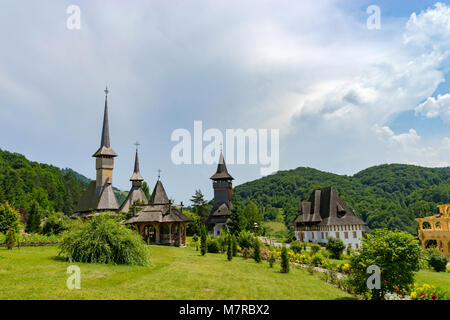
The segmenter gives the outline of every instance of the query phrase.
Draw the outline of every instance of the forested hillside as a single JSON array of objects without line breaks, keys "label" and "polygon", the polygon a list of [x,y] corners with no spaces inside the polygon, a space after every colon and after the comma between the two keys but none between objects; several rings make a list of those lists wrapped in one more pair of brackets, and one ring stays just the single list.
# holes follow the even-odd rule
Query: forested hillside
[{"label": "forested hillside", "polygon": [[[297,213],[301,201],[307,200],[313,189],[331,186],[339,193],[350,208],[372,228],[402,229],[415,234],[417,232],[414,218],[429,215],[437,212],[436,204],[450,203],[450,168],[426,168],[412,165],[392,164],[372,167],[364,170],[352,176],[338,175],[309,168],[300,167],[293,170],[283,171],[251,182],[245,183],[234,188],[234,194],[245,203],[252,200],[265,212],[269,212],[272,207],[283,209],[286,225],[290,226]],[[270,220],[270,217],[265,216],[265,220]]]},{"label": "forested hillside", "polygon": [[[33,200],[37,201],[40,207],[45,210],[50,211],[64,212],[67,215],[72,215],[77,203],[88,184],[90,180],[70,169],[60,169],[50,165],[29,161],[21,154],[0,150],[0,203],[7,201],[15,207],[25,211],[29,210]],[[124,194],[117,190],[115,194],[120,194],[119,201],[123,201]]]}]

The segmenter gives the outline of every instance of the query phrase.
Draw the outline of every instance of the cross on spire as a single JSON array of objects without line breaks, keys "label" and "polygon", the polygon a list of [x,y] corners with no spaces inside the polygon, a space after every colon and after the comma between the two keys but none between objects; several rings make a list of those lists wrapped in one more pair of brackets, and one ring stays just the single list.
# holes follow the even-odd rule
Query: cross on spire
[{"label": "cross on spire", "polygon": [[105,92],[105,96],[107,96],[109,92],[107,85],[104,91]]},{"label": "cross on spire", "polygon": [[138,150],[138,146],[140,146],[140,144],[137,140],[134,144],[136,146],[136,150]]},{"label": "cross on spire", "polygon": [[158,180],[160,180],[161,172],[160,168],[159,170],[158,168]]}]

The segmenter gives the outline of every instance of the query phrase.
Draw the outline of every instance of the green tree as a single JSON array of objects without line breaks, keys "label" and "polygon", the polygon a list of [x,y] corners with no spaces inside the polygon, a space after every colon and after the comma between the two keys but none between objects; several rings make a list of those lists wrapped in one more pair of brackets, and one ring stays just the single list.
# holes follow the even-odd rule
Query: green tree
[{"label": "green tree", "polygon": [[276,261],[275,257],[273,253],[271,253],[268,260],[270,268],[272,268],[274,264]]},{"label": "green tree", "polygon": [[52,212],[46,217],[45,222],[43,228],[43,233],[47,235],[55,235],[59,234],[68,229],[69,225],[69,218],[62,213],[61,212],[55,213],[57,212]]},{"label": "green tree", "polygon": [[204,196],[201,191],[202,190],[196,190],[194,195],[190,200],[193,204],[194,213],[198,216],[202,224],[205,224],[209,216],[208,204],[204,198]]},{"label": "green tree", "polygon": [[6,237],[5,242],[7,246],[8,249],[12,249],[17,242],[16,232],[12,229],[8,229],[6,233]]},{"label": "green tree", "polygon": [[15,232],[19,232],[20,230],[20,216],[18,212],[7,202],[0,204],[0,232],[6,233],[5,232],[10,229],[11,229]]},{"label": "green tree", "polygon": [[201,255],[204,256],[207,252],[207,234],[206,227],[204,226],[202,226],[201,237],[201,246],[200,244],[201,251]]},{"label": "green tree", "polygon": [[328,240],[326,245],[326,249],[331,253],[331,257],[334,259],[340,259],[345,248],[345,246],[344,242],[340,239],[332,237],[328,237]]},{"label": "green tree", "polygon": [[237,240],[235,235],[233,235],[235,234],[231,235],[232,241],[232,253],[233,257],[237,256]]},{"label": "green tree", "polygon": [[28,233],[39,233],[41,232],[41,228],[40,223],[41,225],[42,212],[41,208],[38,203],[37,201],[33,201],[29,212],[29,217],[27,222],[26,225],[25,231]]},{"label": "green tree", "polygon": [[147,198],[148,199],[150,199],[151,195],[150,194],[150,190],[148,185],[146,181],[143,181],[142,185],[141,187],[143,191]]},{"label": "green tree", "polygon": [[261,258],[260,243],[258,238],[256,237],[255,236],[253,243],[254,254],[254,258],[255,262],[260,263],[262,259]]},{"label": "green tree", "polygon": [[284,273],[288,273],[290,268],[288,255],[287,250],[285,246],[283,246],[281,252],[281,272]]},{"label": "green tree", "polygon": [[233,257],[232,246],[232,237],[233,236],[229,235],[227,237],[227,258],[230,262],[231,261]]},{"label": "green tree", "polygon": [[245,229],[249,230],[253,230],[254,225],[255,221],[259,225],[263,221],[263,217],[258,208],[256,204],[252,201],[251,201],[244,207],[243,211],[243,215],[244,219]]},{"label": "green tree", "polygon": [[238,201],[234,201],[233,207],[230,214],[230,218],[231,222],[228,224],[230,233],[237,235],[246,228],[246,224],[243,211]]},{"label": "green tree", "polygon": [[414,282],[414,273],[419,270],[419,261],[422,250],[417,239],[412,235],[402,231],[392,231],[382,229],[375,230],[373,234],[368,234],[362,240],[362,245],[358,254],[351,257],[350,264],[351,275],[350,273],[349,283],[353,289],[358,294],[365,294],[369,292],[367,284],[368,277],[372,275],[367,273],[369,266],[377,266],[381,272],[381,278],[380,289],[373,289],[371,292],[371,298],[375,300],[384,299],[384,295],[389,292],[396,292],[410,289]]}]

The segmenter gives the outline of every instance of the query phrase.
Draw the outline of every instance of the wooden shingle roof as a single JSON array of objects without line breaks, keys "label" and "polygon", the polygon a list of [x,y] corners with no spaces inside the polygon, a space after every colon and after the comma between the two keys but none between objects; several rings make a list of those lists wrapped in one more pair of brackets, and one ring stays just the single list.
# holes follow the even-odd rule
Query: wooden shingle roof
[{"label": "wooden shingle roof", "polygon": [[316,189],[311,194],[308,201],[302,202],[299,210],[299,214],[293,222],[294,225],[332,225],[366,225],[361,219],[357,217],[355,213],[348,208],[344,202],[332,187],[328,187],[326,188]]},{"label": "wooden shingle roof", "polygon": [[222,152],[221,151],[218,164],[217,169],[215,174],[210,177],[210,179],[215,180],[233,180],[234,178],[228,173],[227,169]]}]

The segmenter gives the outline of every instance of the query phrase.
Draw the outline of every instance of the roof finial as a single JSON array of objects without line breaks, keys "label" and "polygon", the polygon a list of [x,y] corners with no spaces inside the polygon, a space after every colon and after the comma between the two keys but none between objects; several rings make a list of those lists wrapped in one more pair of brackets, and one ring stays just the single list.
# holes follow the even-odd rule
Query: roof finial
[{"label": "roof finial", "polygon": [[223,145],[221,140],[220,145],[220,151],[222,154],[223,150]]},{"label": "roof finial", "polygon": [[138,151],[138,146],[140,146],[140,144],[137,140],[134,144],[136,147],[136,151]]},{"label": "roof finial", "polygon": [[158,181],[160,181],[161,171],[162,170],[158,169]]},{"label": "roof finial", "polygon": [[105,96],[106,98],[109,92],[107,85],[106,86],[106,87],[104,91],[105,92]]}]

